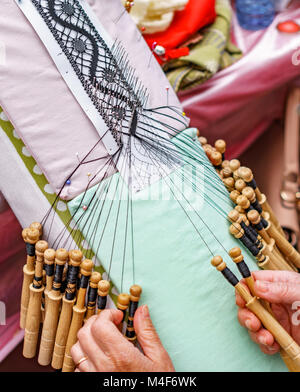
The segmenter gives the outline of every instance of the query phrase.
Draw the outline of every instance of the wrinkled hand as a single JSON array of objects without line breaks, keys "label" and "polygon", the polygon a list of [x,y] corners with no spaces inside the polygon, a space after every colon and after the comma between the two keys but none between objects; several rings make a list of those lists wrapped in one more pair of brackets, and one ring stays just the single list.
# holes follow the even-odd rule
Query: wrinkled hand
[{"label": "wrinkled hand", "polygon": [[[274,316],[300,346],[300,274],[295,272],[283,271],[257,271],[252,273],[255,280],[255,291],[257,296],[268,301],[271,305]],[[239,307],[238,314],[238,319],[241,325],[247,328],[253,341],[259,344],[261,349],[264,353],[272,355],[278,352],[280,347],[270,332],[264,329],[259,319],[245,307],[245,302],[236,291],[236,303]]]},{"label": "wrinkled hand", "polygon": [[84,326],[78,333],[78,341],[72,348],[71,353],[75,364],[83,358],[89,357],[79,365],[76,371],[87,372],[152,372],[156,371],[167,372],[175,371],[170,358],[163,346],[155,330],[150,317],[148,307],[145,305],[138,308],[135,314],[134,321],[134,325],[139,344],[143,350],[144,354],[123,336],[117,327],[120,323],[122,319],[122,312],[115,309],[108,309],[101,312],[99,316],[94,316],[89,319]]}]

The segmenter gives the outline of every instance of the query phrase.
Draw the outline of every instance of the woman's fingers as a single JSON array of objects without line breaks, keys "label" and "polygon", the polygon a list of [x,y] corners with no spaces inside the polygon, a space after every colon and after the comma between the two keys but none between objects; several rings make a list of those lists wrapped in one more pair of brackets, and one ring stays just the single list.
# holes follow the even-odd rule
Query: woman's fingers
[{"label": "woman's fingers", "polygon": [[[236,302],[237,306],[242,307],[240,308],[244,308],[246,304],[245,302],[237,291],[236,289],[235,294],[236,298]],[[250,291],[246,283],[245,279],[243,279],[239,282],[248,290],[249,293]]]},{"label": "woman's fingers", "polygon": [[253,276],[255,280],[265,281],[272,282],[296,283],[300,284],[300,274],[290,271],[280,271],[264,270],[266,271],[259,270],[261,271],[256,271],[252,272],[252,276]]},{"label": "woman's fingers", "polygon": [[258,296],[272,303],[279,304],[291,304],[296,301],[300,301],[300,284],[294,282],[283,282],[279,281],[273,282],[259,280],[255,280],[255,291]]},{"label": "woman's fingers", "polygon": [[[88,320],[84,326],[79,330],[78,335],[78,341],[82,350],[85,354],[81,357],[87,356],[89,358],[89,362],[91,362],[95,368],[98,367],[98,364],[106,360],[105,356],[99,345],[95,340],[91,332],[91,328],[94,323],[97,319],[97,315]],[[76,350],[76,345],[72,347]],[[78,352],[78,349],[75,353],[75,356]],[[73,357],[73,350],[71,352]]]},{"label": "woman's fingers", "polygon": [[274,338],[270,332],[263,328],[262,328],[256,332],[249,331],[249,334],[252,340],[256,343],[260,345],[265,346],[271,347],[273,346],[275,342]]},{"label": "woman's fingers", "polygon": [[254,332],[259,331],[262,326],[260,320],[251,312],[247,309],[245,308],[242,308],[238,309],[238,320],[241,326],[246,327],[249,331],[253,331]]},{"label": "woman's fingers", "polygon": [[[93,372],[96,370],[95,369],[88,357],[83,350],[79,342],[78,342],[72,347],[71,352],[71,354],[76,367],[79,371],[84,372]],[[84,357],[87,357],[87,359],[83,361],[79,364],[78,364]]]}]

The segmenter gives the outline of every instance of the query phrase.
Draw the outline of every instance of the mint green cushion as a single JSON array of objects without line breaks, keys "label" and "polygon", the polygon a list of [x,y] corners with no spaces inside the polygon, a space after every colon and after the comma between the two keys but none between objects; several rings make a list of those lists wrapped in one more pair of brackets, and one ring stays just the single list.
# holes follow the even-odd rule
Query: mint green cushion
[{"label": "mint green cushion", "polygon": [[[191,200],[192,205],[198,209],[201,217],[211,230],[208,229],[191,207],[188,212],[204,240],[198,234],[168,186],[172,181],[177,184],[173,189],[177,198],[182,193],[176,188],[182,181],[178,175],[172,173],[169,178],[160,181],[133,196],[134,255],[135,265],[133,270],[131,249],[131,230],[129,222],[126,254],[122,281],[122,270],[127,210],[127,200],[125,195],[120,205],[119,218],[117,222],[118,198],[113,203],[107,224],[105,223],[119,176],[116,174],[105,182],[111,181],[106,202],[99,218],[102,202],[95,207],[96,197],[86,212],[79,208],[74,220],[83,214],[78,224],[95,253],[104,229],[98,253],[98,257],[118,289],[127,292],[133,283],[133,271],[135,276],[135,282],[143,287],[142,303],[148,304],[151,316],[163,343],[170,355],[177,371],[285,371],[286,367],[279,356],[268,356],[262,353],[257,345],[251,341],[246,330],[238,324],[234,289],[210,263],[212,257],[208,247],[213,253],[222,255],[233,272],[240,276],[234,264],[224,251],[240,244],[228,232],[228,224],[225,215],[233,207],[222,183],[212,169],[196,139],[196,129],[190,129],[173,139],[175,144],[183,146],[182,135],[190,135],[195,150],[200,151],[201,158],[207,167],[205,170],[206,178],[201,192],[185,193]],[[73,215],[77,208],[89,203],[97,188],[97,186],[68,203],[70,211]],[[248,264],[251,269],[257,269],[255,260],[243,249]],[[186,211],[189,205],[182,197],[180,202]],[[212,176],[220,192],[211,186]],[[160,200],[149,200],[149,192]],[[219,206],[218,210],[212,206],[214,202]],[[178,173],[182,173],[186,169],[178,169]],[[115,227],[116,231],[114,246],[113,242]]]}]

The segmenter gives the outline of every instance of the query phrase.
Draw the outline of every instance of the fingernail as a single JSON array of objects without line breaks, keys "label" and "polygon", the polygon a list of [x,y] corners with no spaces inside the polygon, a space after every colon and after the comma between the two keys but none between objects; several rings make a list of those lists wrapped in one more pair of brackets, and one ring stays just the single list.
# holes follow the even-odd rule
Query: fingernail
[{"label": "fingernail", "polygon": [[276,351],[276,348],[272,347],[268,347],[268,349],[271,353],[272,352]]},{"label": "fingernail", "polygon": [[142,311],[143,311],[143,315],[145,318],[149,317],[149,309],[147,305],[144,305]]},{"label": "fingernail", "polygon": [[267,346],[267,341],[265,337],[264,336],[260,336],[258,339],[260,344],[265,345],[263,346]]},{"label": "fingernail", "polygon": [[251,325],[251,321],[249,319],[245,321],[245,325],[248,330],[252,331]]},{"label": "fingernail", "polygon": [[267,292],[268,290],[268,284],[265,282],[257,280],[255,283],[256,283],[258,289],[262,292]]}]

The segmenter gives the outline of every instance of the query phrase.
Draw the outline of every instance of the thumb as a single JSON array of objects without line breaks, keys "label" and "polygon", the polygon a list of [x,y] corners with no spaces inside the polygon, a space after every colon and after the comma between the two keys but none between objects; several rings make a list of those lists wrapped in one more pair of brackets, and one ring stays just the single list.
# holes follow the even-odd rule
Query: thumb
[{"label": "thumb", "polygon": [[139,307],[136,312],[134,318],[134,326],[138,341],[142,348],[145,355],[152,360],[156,360],[158,356],[160,356],[166,352],[155,329],[151,320],[148,307],[147,305],[142,305],[144,306]]},{"label": "thumb", "polygon": [[300,301],[300,285],[292,282],[273,282],[257,280],[255,283],[255,290],[257,295],[262,298],[267,300],[272,303],[277,303],[290,304],[296,301]]}]

